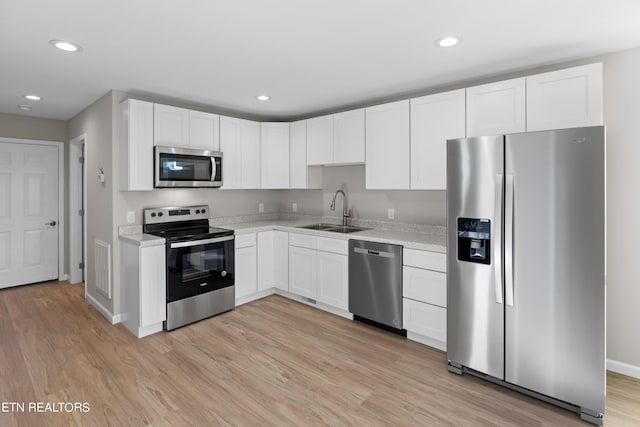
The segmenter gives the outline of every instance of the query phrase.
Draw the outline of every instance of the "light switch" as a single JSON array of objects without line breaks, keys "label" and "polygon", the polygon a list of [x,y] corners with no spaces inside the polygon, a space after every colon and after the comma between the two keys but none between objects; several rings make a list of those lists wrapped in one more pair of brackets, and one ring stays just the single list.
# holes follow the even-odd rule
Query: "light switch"
[{"label": "light switch", "polygon": [[135,212],[133,211],[127,211],[127,214],[126,219],[128,224],[132,224],[135,223]]},{"label": "light switch", "polygon": [[297,204],[298,203],[292,203],[292,212],[295,212],[293,213],[297,212],[298,209]]},{"label": "light switch", "polygon": [[393,220],[395,217],[395,212],[394,208],[389,208],[388,211],[388,218],[389,220]]},{"label": "light switch", "polygon": [[259,203],[258,207],[259,213],[263,213],[264,211],[264,203]]}]

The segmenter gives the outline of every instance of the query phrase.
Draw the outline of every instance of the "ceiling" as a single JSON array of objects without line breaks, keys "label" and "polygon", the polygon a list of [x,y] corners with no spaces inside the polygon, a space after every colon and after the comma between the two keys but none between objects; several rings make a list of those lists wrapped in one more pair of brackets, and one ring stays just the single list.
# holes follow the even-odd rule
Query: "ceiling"
[{"label": "ceiling", "polygon": [[[289,119],[483,77],[640,46],[640,0],[217,0],[0,0],[0,112],[66,120],[71,118],[111,89],[136,92],[209,108],[240,112],[261,119]],[[48,45],[53,38],[78,42],[84,49],[79,53],[62,52]],[[435,47],[435,39],[452,33],[464,39],[458,46],[447,49]],[[36,93],[44,99],[37,102],[24,100],[27,93]],[[264,93],[272,98],[262,103],[255,96]],[[17,105],[32,105],[32,111],[20,111]]]}]

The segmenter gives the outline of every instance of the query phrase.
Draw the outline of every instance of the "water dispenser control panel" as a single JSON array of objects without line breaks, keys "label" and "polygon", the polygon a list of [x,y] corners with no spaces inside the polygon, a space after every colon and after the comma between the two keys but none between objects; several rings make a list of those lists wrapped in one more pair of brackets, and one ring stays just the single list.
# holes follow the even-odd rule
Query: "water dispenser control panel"
[{"label": "water dispenser control panel", "polygon": [[489,219],[469,218],[457,218],[458,247],[458,260],[484,264],[490,264],[491,242],[491,222]]}]

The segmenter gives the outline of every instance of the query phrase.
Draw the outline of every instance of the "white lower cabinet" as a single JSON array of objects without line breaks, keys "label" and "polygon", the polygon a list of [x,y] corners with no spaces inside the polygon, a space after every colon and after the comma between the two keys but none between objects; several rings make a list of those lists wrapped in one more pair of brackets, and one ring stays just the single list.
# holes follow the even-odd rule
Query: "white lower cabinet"
[{"label": "white lower cabinet", "polygon": [[306,248],[294,246],[289,246],[289,289],[292,293],[312,299],[316,299],[316,253],[315,249]]},{"label": "white lower cabinet", "polygon": [[289,292],[296,294],[344,311],[348,310],[348,240],[328,238],[302,234],[290,233],[289,238]]},{"label": "white lower cabinet", "polygon": [[120,281],[124,290],[124,325],[139,338],[161,331],[163,326],[163,322],[166,318],[166,252],[164,244],[153,246],[143,246],[122,240],[120,247],[120,259],[121,263],[120,276]]},{"label": "white lower cabinet", "polygon": [[439,349],[446,351],[446,325],[447,315],[446,306],[447,300],[446,277],[446,254],[404,248],[403,257],[403,325],[406,330],[408,338]]},{"label": "white lower cabinet", "polygon": [[348,259],[347,255],[317,251],[317,301],[347,311],[348,309]]},{"label": "white lower cabinet", "polygon": [[257,293],[258,289],[257,284],[257,260],[256,233],[248,233],[250,234],[236,235],[235,240],[235,285],[236,301],[247,296]]},{"label": "white lower cabinet", "polygon": [[258,277],[257,284],[257,291],[263,291],[272,288],[288,291],[288,233],[282,231],[272,230],[257,233],[257,273]]}]

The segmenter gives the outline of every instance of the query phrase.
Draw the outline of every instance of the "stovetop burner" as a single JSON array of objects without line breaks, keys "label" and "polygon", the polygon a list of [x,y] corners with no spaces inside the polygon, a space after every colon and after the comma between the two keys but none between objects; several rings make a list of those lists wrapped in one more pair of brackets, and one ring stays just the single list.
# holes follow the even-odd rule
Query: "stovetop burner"
[{"label": "stovetop burner", "polygon": [[177,207],[144,209],[143,214],[144,219],[143,232],[165,238],[169,242],[199,240],[226,236],[234,234],[233,230],[215,227],[210,227],[208,223],[208,206],[196,206],[192,207]]}]

